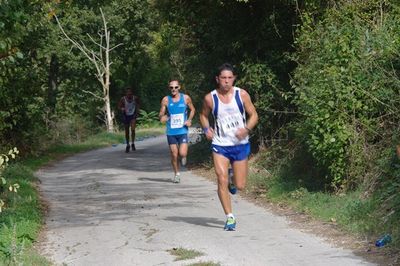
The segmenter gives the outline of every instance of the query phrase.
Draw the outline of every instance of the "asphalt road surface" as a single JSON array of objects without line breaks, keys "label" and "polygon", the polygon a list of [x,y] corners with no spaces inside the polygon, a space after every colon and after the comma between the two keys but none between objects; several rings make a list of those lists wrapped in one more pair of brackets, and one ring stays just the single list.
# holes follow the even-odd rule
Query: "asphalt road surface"
[{"label": "asphalt road surface", "polygon": [[[69,157],[36,173],[40,179],[43,196],[49,205],[43,241],[40,245],[40,251],[57,265],[188,265],[198,262],[212,262],[221,265],[314,265],[374,265],[355,255],[349,250],[335,247],[318,237],[291,227],[284,217],[277,216],[260,207],[249,202],[237,195],[234,196],[233,206],[237,221],[237,230],[232,232],[223,231],[225,217],[217,196],[215,183],[184,170],[181,175],[181,183],[177,184],[171,182],[172,174],[166,136],[136,142],[136,152],[124,153],[125,145],[96,150]],[[168,251],[175,248],[193,249],[205,254],[190,260],[179,261]]]}]

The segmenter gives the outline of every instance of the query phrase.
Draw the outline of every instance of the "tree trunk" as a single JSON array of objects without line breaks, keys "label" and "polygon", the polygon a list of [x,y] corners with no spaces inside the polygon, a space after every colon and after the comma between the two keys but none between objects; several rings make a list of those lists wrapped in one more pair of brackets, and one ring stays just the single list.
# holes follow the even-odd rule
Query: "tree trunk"
[{"label": "tree trunk", "polygon": [[105,85],[104,91],[106,92],[104,96],[105,108],[105,119],[108,133],[109,132],[114,132],[114,128],[113,117],[110,104],[109,90],[109,86],[110,85],[106,84]]},{"label": "tree trunk", "polygon": [[52,54],[50,63],[49,68],[48,90],[47,95],[48,96],[47,101],[47,105],[49,108],[51,113],[54,113],[56,105],[57,88],[58,84],[57,80],[59,67],[58,66],[58,59],[56,55],[57,54]]},{"label": "tree trunk", "polygon": [[[89,36],[92,42],[99,48],[99,52],[95,52],[95,50],[89,48],[81,41],[76,41],[70,38],[64,30],[56,15],[54,15],[56,19],[57,23],[63,34],[74,46],[80,50],[89,61],[93,63],[97,73],[95,74],[97,78],[101,84],[103,89],[101,98],[98,94],[92,92],[83,90],[83,91],[92,95],[97,98],[101,99],[104,104],[103,110],[105,113],[104,121],[108,132],[114,132],[114,115],[111,110],[110,101],[109,91],[110,79],[110,67],[111,63],[110,58],[110,52],[114,49],[123,44],[119,44],[111,48],[110,45],[110,32],[107,27],[107,22],[103,12],[101,8],[100,9],[104,27],[103,30],[104,34],[100,34],[100,42],[96,42],[89,34]],[[103,41],[105,41],[105,46],[103,45]]]}]

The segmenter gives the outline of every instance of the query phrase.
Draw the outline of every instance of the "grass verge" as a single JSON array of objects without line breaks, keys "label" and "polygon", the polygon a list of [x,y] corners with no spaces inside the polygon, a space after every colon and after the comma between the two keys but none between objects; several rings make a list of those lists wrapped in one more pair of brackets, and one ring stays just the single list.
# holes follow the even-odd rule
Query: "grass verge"
[{"label": "grass verge", "polygon": [[174,248],[170,250],[168,250],[170,254],[176,256],[175,261],[186,260],[192,259],[200,256],[204,255],[204,253],[192,249],[178,248]]},{"label": "grass verge", "polygon": [[[325,187],[326,180],[322,178],[318,169],[312,169],[310,159],[303,152],[298,156],[278,156],[281,151],[271,150],[259,152],[252,161],[246,192],[254,197],[284,208],[289,208],[293,211],[317,221],[322,225],[341,232],[337,243],[348,237],[354,242],[345,246],[358,249],[360,255],[370,259],[383,261],[389,265],[394,265],[400,261],[400,255],[399,223],[394,221],[397,214],[392,211],[393,207],[381,198],[387,198],[384,193],[388,193],[388,189],[382,185],[374,190],[369,187],[359,186],[357,190],[340,191],[335,193]],[[375,247],[375,241],[385,234],[391,234],[392,242],[385,246],[380,248]],[[391,181],[390,189],[397,188]],[[330,237],[326,231],[320,234]],[[291,212],[291,216],[296,217]]]},{"label": "grass verge", "polygon": [[[51,265],[50,261],[43,257],[34,249],[34,245],[37,240],[44,218],[44,208],[42,205],[37,188],[38,179],[34,176],[34,172],[45,165],[58,159],[77,153],[124,142],[124,136],[121,132],[116,134],[103,132],[89,137],[85,142],[67,145],[60,145],[54,146],[43,152],[38,156],[32,156],[11,164],[4,170],[2,174],[9,184],[19,183],[18,193],[13,193],[0,186],[0,195],[6,204],[4,210],[0,214],[0,265]],[[163,128],[149,128],[137,130],[136,139],[139,140],[149,137],[163,134]]]}]

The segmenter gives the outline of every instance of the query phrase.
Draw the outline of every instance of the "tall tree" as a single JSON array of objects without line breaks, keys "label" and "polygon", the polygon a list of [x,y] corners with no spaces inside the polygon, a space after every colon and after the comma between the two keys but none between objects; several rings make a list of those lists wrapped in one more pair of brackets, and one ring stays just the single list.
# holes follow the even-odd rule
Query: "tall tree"
[{"label": "tall tree", "polygon": [[111,33],[107,26],[107,22],[104,14],[101,8],[100,9],[103,25],[101,33],[99,32],[100,41],[96,41],[92,36],[88,35],[93,44],[100,50],[98,52],[84,44],[82,40],[78,41],[74,40],[66,33],[59,20],[57,16],[55,15],[56,20],[61,31],[68,41],[72,43],[75,47],[81,51],[88,60],[95,66],[96,72],[95,76],[102,86],[102,92],[101,97],[90,91],[82,90],[96,97],[99,97],[104,103],[105,122],[108,132],[114,132],[114,115],[111,108],[110,103],[110,67],[112,63],[110,59],[110,52],[114,49],[123,44],[120,44],[110,47],[110,41]]}]

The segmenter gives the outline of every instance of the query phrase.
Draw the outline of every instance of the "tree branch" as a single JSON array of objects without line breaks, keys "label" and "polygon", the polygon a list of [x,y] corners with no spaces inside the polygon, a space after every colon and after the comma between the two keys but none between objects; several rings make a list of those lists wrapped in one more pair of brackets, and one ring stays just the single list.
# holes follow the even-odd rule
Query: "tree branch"
[{"label": "tree branch", "polygon": [[81,90],[84,92],[90,94],[96,98],[99,99],[104,100],[103,97],[101,97],[90,91],[85,90]]}]

